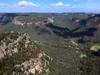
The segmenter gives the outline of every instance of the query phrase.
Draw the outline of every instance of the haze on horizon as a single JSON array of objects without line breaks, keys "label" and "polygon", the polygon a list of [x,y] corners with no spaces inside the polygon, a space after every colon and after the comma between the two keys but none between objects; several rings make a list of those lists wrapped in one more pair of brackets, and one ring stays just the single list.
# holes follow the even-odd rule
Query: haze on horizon
[{"label": "haze on horizon", "polygon": [[64,12],[92,12],[99,13],[100,11],[100,7],[99,3],[100,5],[100,0],[0,0],[0,12],[55,12],[59,13]]}]

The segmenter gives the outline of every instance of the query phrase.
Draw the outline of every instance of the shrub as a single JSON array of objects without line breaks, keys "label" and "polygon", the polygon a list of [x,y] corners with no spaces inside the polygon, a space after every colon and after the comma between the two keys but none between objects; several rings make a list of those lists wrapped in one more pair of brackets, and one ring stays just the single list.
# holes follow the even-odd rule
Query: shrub
[{"label": "shrub", "polygon": [[93,45],[90,49],[91,51],[98,52],[100,49],[100,45]]},{"label": "shrub", "polygon": [[81,54],[80,57],[80,59],[85,60],[83,59],[87,59],[87,55],[85,54]]}]

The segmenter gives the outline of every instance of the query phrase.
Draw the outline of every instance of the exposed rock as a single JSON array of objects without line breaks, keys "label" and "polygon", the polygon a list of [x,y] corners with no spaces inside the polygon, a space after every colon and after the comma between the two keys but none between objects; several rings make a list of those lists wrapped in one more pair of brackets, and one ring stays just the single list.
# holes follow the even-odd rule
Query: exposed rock
[{"label": "exposed rock", "polygon": [[55,17],[52,16],[48,17],[48,21],[47,19],[48,23],[54,23],[54,18]]},{"label": "exposed rock", "polygon": [[[42,49],[41,47],[40,49],[40,45],[39,45],[35,42],[30,40],[30,36],[29,38],[28,34],[24,33],[18,33],[12,32],[14,33],[5,33],[1,36],[6,35],[8,35],[2,39],[0,43],[0,60],[4,61],[1,63],[5,64],[3,66],[3,68],[1,68],[2,72],[2,75],[6,74],[4,73],[7,72],[7,75],[9,75],[9,71],[10,73],[10,75],[31,75],[29,74],[34,75],[40,75],[40,74],[44,75],[48,75],[50,72],[49,68],[50,64],[50,62],[53,60],[47,55],[46,55]],[[9,69],[4,68],[6,67],[9,67]]]}]

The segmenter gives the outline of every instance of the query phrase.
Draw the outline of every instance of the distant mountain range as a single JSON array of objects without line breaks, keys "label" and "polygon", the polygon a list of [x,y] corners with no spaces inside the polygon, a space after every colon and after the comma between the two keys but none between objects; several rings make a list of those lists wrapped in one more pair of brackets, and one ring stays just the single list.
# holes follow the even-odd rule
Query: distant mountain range
[{"label": "distant mountain range", "polygon": [[[10,13],[6,13],[4,14],[0,14],[0,26],[2,31],[2,29],[7,30],[23,30],[23,31],[27,30],[28,31],[29,29],[29,33],[31,30],[33,34],[34,31],[34,33],[39,35],[43,34],[57,36],[65,38],[72,37],[90,36],[94,35],[92,34],[99,31],[98,30],[100,27],[100,14],[93,14],[77,13],[65,13],[59,14],[53,13],[49,14],[51,13],[42,13],[26,14]],[[50,20],[54,21],[51,24]]]}]

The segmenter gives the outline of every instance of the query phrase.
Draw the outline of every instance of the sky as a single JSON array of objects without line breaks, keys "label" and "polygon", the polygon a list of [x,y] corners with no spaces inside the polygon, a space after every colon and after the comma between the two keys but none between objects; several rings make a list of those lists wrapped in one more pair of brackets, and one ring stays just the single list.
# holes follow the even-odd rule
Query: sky
[{"label": "sky", "polygon": [[93,12],[97,13],[95,12],[99,13],[100,11],[100,0],[0,0],[0,12],[54,12],[58,13],[69,12]]}]

